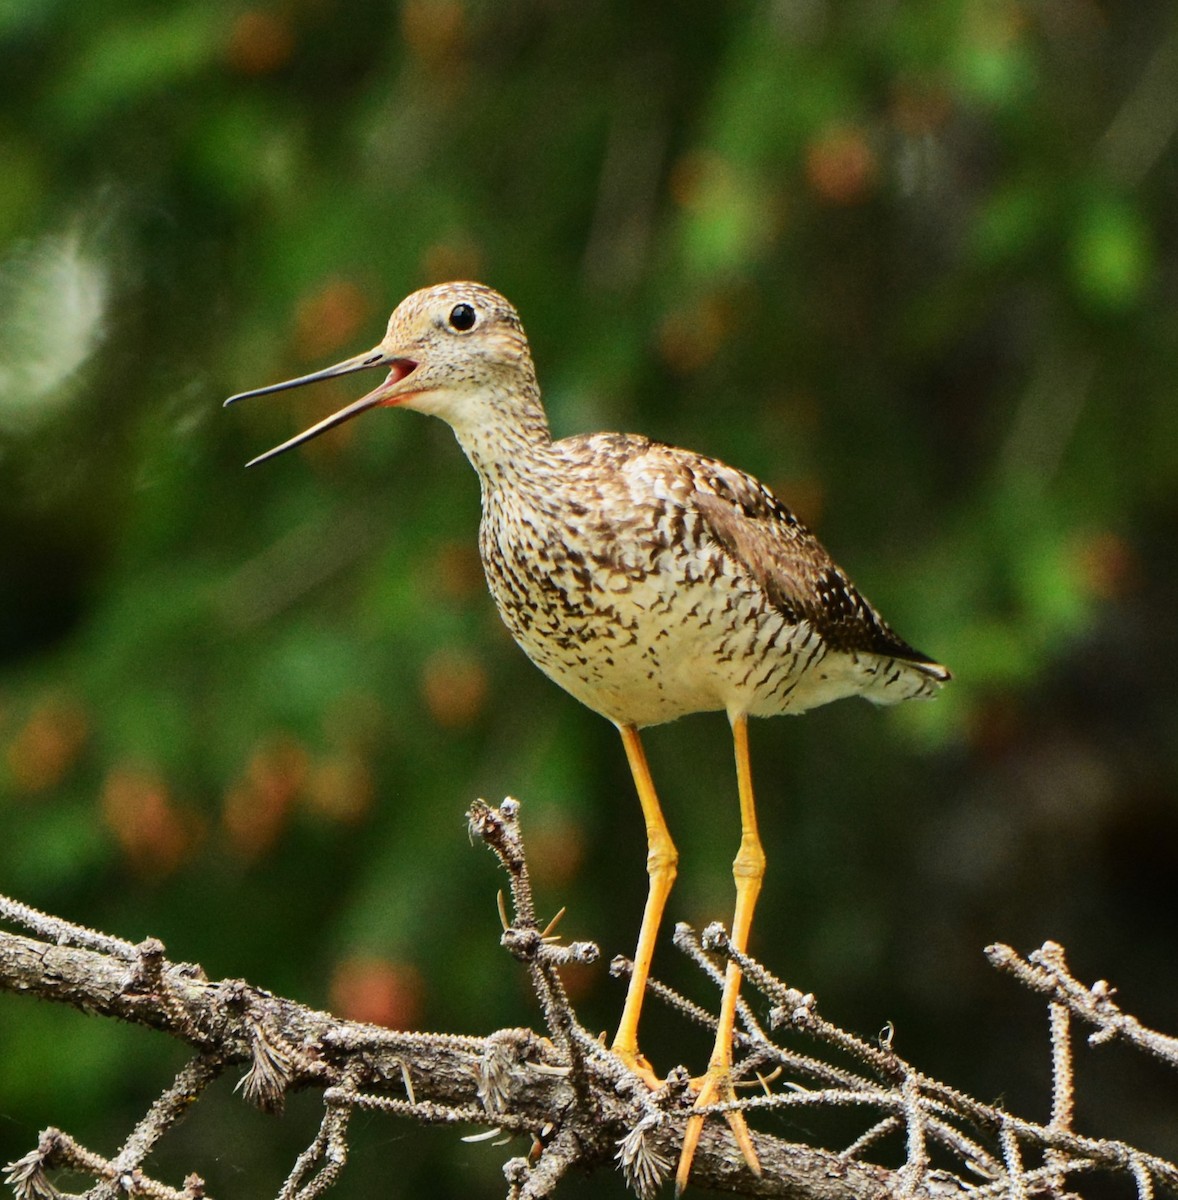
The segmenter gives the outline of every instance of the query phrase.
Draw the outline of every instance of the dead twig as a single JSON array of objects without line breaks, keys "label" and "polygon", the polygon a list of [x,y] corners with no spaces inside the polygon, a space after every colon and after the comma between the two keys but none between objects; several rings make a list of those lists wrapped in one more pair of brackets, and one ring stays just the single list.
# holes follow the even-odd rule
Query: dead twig
[{"label": "dead twig", "polygon": [[[694,1098],[686,1068],[675,1068],[654,1092],[579,1022],[561,978],[563,968],[595,962],[598,949],[590,942],[561,943],[538,916],[515,800],[496,807],[479,802],[470,811],[471,830],[493,851],[510,878],[511,911],[501,904],[504,948],[526,967],[544,1016],[545,1034],[508,1028],[484,1038],[400,1032],[336,1019],[237,980],[210,981],[197,965],[171,963],[158,940],[132,944],[64,921],[0,897],[0,918],[37,936],[0,932],[0,986],[154,1028],[190,1045],[195,1052],[111,1157],[91,1150],[57,1128],[44,1131],[36,1148],[8,1166],[7,1180],[18,1200],[58,1200],[54,1171],[80,1171],[94,1179],[90,1200],[113,1200],[123,1192],[165,1200],[201,1200],[205,1186],[195,1174],[175,1189],[145,1173],[147,1156],[221,1072],[245,1066],[237,1088],[247,1102],[277,1113],[292,1088],[320,1088],[324,1111],[315,1135],[293,1165],[277,1200],[317,1200],[337,1181],[348,1160],[350,1116],[357,1108],[420,1122],[482,1129],[467,1142],[524,1137],[528,1151],[505,1164],[509,1199],[536,1200],[548,1196],[571,1170],[619,1169],[639,1200],[651,1200],[674,1163]],[[706,1123],[692,1177],[701,1187],[798,1200],[879,1200],[885,1197],[1037,1200],[1075,1194],[1080,1181],[1097,1171],[1128,1177],[1141,1200],[1178,1188],[1178,1166],[1119,1140],[1081,1135],[1074,1127],[1075,1093],[1072,1024],[1076,1018],[1094,1026],[1092,1045],[1118,1039],[1178,1067],[1178,1039],[1147,1029],[1116,1005],[1108,983],[1084,987],[1070,974],[1062,948],[1052,943],[1025,958],[1003,945],[989,948],[990,961],[1048,999],[1053,1088],[1050,1121],[1038,1124],[978,1100],[922,1073],[898,1053],[895,1029],[871,1041],[823,1019],[814,996],[789,986],[750,956],[733,951],[721,926],[708,926],[702,938],[680,925],[674,939],[717,991],[730,957],[746,977],[733,1075],[759,1079],[761,1092],[706,1109],[712,1115],[739,1108],[755,1119],[803,1111],[842,1111],[861,1121],[861,1131],[840,1147],[801,1146],[764,1133],[754,1135],[764,1175],[752,1176],[720,1120]],[[685,1019],[712,1027],[716,1018],[700,1005],[653,980],[650,991]],[[768,1004],[769,1021],[763,1026],[754,1010],[757,997]],[[615,960],[614,974],[626,973],[626,960]]]}]

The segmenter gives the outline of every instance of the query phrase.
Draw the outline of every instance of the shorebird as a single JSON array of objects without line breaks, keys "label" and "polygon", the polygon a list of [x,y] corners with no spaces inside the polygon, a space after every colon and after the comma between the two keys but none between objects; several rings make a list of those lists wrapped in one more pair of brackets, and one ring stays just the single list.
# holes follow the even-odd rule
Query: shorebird
[{"label": "shorebird", "polygon": [[[679,859],[648,768],[638,730],[696,712],[724,711],[734,739],[741,836],[733,867],[736,899],[729,942],[744,952],[765,867],[755,811],[747,731],[748,717],[800,712],[854,694],[881,705],[933,695],[951,675],[895,634],[811,533],[769,489],[749,475],[710,458],[635,435],[604,433],[552,440],[524,327],[505,297],[480,283],[454,282],[418,290],[400,303],[376,348],[319,371],[233,396],[228,403],[376,368],[388,374],[374,390],[248,464],[269,460],[374,407],[404,407],[440,417],[449,424],[481,481],[482,509],[479,544],[488,587],[513,638],[540,669],[582,703],[613,722],[621,736],[646,824],[649,886],[626,998],[612,1050],[653,1087],[660,1082],[638,1049],[639,1016],[661,918]],[[742,972],[732,961],[727,966],[714,1049],[697,1091],[696,1108],[731,1100],[733,1029]],[[686,1185],[705,1115],[692,1111],[675,1177],[678,1191]],[[730,1110],[725,1116],[749,1167],[760,1173],[758,1159],[743,1114]]]}]

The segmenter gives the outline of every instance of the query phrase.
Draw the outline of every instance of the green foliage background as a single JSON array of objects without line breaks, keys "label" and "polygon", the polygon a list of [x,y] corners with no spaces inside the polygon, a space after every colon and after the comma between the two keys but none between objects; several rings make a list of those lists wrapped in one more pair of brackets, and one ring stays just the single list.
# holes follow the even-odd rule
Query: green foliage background
[{"label": "green foliage background", "polygon": [[[543,903],[609,955],[631,949],[645,886],[641,824],[617,736],[531,669],[498,625],[476,562],[477,483],[442,424],[381,412],[253,473],[242,463],[359,392],[352,380],[221,410],[223,396],[366,350],[404,293],[443,278],[478,277],[510,295],[527,322],[556,433],[621,427],[701,449],[754,471],[803,514],[905,637],[951,666],[957,679],[938,702],[886,713],[849,703],[755,728],[754,756],[770,866],[753,948],[836,1019],[868,1032],[894,1020],[900,1051],[960,1086],[1047,1116],[1046,1014],[983,963],[986,942],[1063,940],[1082,976],[1109,976],[1142,1019],[1178,1030],[1178,722],[1171,696],[1177,637],[1178,301],[1178,23],[1173,5],[950,0],[625,3],[464,0],[215,2],[6,0],[0,17],[0,888],[42,908],[129,938],[160,935],[173,955],[340,1012],[468,1033],[537,1020],[517,967],[498,950],[494,863],[466,841],[462,813],[474,796],[522,798]],[[182,1059],[158,1037],[0,996],[0,1156],[16,1158],[52,1123],[110,1152]],[[727,916],[737,817],[726,722],[711,715],[650,732],[647,746],[684,859],[671,917],[699,922]],[[297,1099],[281,1123],[243,1110],[226,1083],[168,1143],[155,1167],[174,1182],[196,1169],[219,1197],[272,1194],[317,1122],[314,1097]],[[501,1149],[363,1119],[340,1196],[501,1193]],[[1082,1056],[1080,1122],[1174,1155],[1173,1081],[1109,1048]],[[698,1035],[651,1016],[645,1046],[660,1066],[706,1059]],[[602,965],[571,980],[589,1024],[612,1025],[621,997]],[[655,969],[706,998],[667,945]]]}]

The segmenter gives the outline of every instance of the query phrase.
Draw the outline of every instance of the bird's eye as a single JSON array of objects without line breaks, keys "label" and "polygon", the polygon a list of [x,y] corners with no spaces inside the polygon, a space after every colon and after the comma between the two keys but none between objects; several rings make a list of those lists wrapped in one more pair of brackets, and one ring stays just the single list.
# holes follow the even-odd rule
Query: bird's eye
[{"label": "bird's eye", "polygon": [[476,322],[476,311],[470,304],[461,303],[454,306],[449,315],[449,324],[455,331],[466,332],[473,328]]}]

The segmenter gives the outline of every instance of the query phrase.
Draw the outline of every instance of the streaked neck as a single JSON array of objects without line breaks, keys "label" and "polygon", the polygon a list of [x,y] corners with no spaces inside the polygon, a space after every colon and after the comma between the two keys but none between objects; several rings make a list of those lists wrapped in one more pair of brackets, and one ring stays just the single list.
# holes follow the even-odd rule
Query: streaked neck
[{"label": "streaked neck", "polygon": [[458,441],[468,459],[485,482],[495,482],[524,470],[539,450],[551,445],[552,440],[546,415],[535,386],[524,389],[489,389],[481,395],[479,404],[470,406],[450,420]]}]

